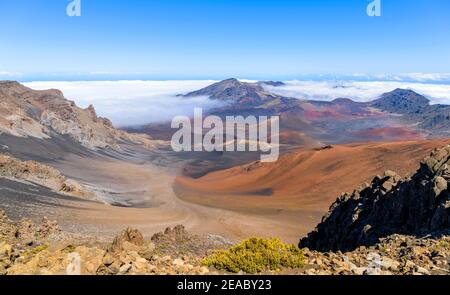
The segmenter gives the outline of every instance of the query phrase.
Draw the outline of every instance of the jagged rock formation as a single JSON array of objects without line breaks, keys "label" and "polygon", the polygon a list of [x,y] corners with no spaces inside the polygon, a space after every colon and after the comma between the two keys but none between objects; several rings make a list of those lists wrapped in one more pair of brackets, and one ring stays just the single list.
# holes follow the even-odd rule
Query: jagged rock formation
[{"label": "jagged rock formation", "polygon": [[114,148],[118,148],[118,144],[122,142],[130,142],[142,144],[148,147],[153,147],[149,137],[141,135],[130,134],[114,128],[110,120],[97,116],[94,108],[92,105],[85,109],[77,107],[74,102],[65,99],[61,91],[55,89],[39,91],[33,90],[13,81],[0,81],[0,134],[5,133],[20,137],[32,137],[42,139],[50,139],[54,133],[62,135],[68,135],[73,139],[89,149],[104,148],[109,147]]},{"label": "jagged rock formation", "polygon": [[193,235],[187,231],[183,225],[178,225],[172,228],[167,228],[162,232],[156,233],[151,237],[151,241],[156,244],[156,249],[162,254],[183,256],[191,253],[199,257],[203,257],[205,253],[210,252],[215,249],[220,249],[226,247],[231,246],[233,243],[222,237],[217,235],[211,235],[203,236]]},{"label": "jagged rock formation", "polygon": [[[27,219],[16,222],[9,220],[4,211],[0,209],[0,275],[17,275],[34,274],[38,275],[55,274],[112,275],[143,274],[206,274],[211,271],[200,263],[202,258],[213,250],[224,248],[228,244],[220,243],[215,238],[213,243],[209,237],[202,237],[189,234],[185,232],[172,242],[178,243],[173,250],[167,243],[172,238],[172,232],[179,232],[180,226],[175,229],[166,229],[164,233],[158,235],[159,238],[146,241],[137,229],[128,228],[115,237],[112,244],[94,237],[80,235],[63,231],[58,227],[57,223],[44,217],[41,224],[37,225]],[[202,241],[195,249],[191,249],[191,241]],[[182,254],[179,249],[183,249]]]},{"label": "jagged rock formation", "polygon": [[44,186],[56,192],[69,195],[91,199],[95,198],[96,194],[74,180],[68,179],[64,176],[56,169],[39,163],[34,161],[22,161],[10,156],[0,154],[0,177],[18,180],[26,181]]},{"label": "jagged rock formation", "polygon": [[331,207],[329,212],[313,232],[309,233],[307,237],[300,241],[300,246],[323,251],[352,250],[360,245],[368,245],[376,243],[381,238],[395,233],[422,236],[429,234],[437,234],[448,231],[450,227],[450,201],[448,187],[448,182],[450,178],[450,145],[433,151],[430,156],[424,159],[416,173],[409,178],[404,179],[392,171],[388,171],[382,176],[376,176],[370,185],[365,185],[351,194],[346,193],[339,197]]},{"label": "jagged rock formation", "polygon": [[117,236],[115,238],[113,241],[111,248],[112,251],[115,252],[125,249],[135,246],[139,247],[144,245],[144,239],[142,235],[138,230],[130,228],[128,228],[125,230]]}]

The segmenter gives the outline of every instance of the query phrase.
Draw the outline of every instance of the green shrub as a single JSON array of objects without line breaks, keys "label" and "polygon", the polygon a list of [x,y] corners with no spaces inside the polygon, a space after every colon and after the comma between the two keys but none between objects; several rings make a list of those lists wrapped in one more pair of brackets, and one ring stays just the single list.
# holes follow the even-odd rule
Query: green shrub
[{"label": "green shrub", "polygon": [[39,253],[47,249],[48,247],[48,245],[46,244],[42,245],[41,245],[34,248],[30,251],[32,255],[33,253],[34,255]]},{"label": "green shrub", "polygon": [[247,273],[257,273],[265,271],[276,270],[281,267],[294,268],[302,267],[304,259],[302,251],[296,246],[282,243],[280,239],[272,239],[250,238],[226,250],[219,250],[201,262],[205,265],[236,273],[242,270]]},{"label": "green shrub", "polygon": [[450,243],[448,241],[444,240],[439,240],[436,244],[435,248],[439,250],[441,249],[445,249],[450,248]]}]

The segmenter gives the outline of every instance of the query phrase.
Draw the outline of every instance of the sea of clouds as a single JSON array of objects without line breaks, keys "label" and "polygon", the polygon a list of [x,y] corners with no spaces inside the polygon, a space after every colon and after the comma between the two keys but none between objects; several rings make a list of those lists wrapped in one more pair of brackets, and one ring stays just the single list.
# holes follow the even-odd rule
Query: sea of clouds
[{"label": "sea of clouds", "polygon": [[268,90],[281,95],[295,98],[304,99],[324,100],[329,101],[338,98],[349,98],[356,101],[364,102],[376,99],[384,93],[389,92],[398,88],[410,89],[427,97],[432,104],[450,104],[450,84],[440,84],[411,82],[389,81],[287,81],[285,86],[278,87],[266,86]]},{"label": "sea of clouds", "polygon": [[53,88],[63,91],[65,97],[76,102],[77,105],[84,108],[93,104],[99,116],[107,117],[112,120],[113,124],[118,127],[142,125],[149,123],[153,123],[169,121],[174,117],[180,115],[192,116],[195,107],[201,107],[205,110],[221,106],[219,101],[211,100],[207,97],[187,97],[176,96],[179,94],[185,94],[192,91],[200,89],[215,82],[208,80],[197,80],[195,81],[78,81],[34,82],[24,83],[24,85],[33,89],[40,90]]},{"label": "sea of clouds", "polygon": [[[48,89],[53,88],[62,90],[66,98],[73,100],[81,107],[86,107],[90,104],[94,105],[99,115],[109,118],[113,121],[114,125],[119,127],[140,125],[151,123],[169,121],[174,117],[180,115],[192,116],[194,107],[201,107],[206,110],[216,107],[220,107],[223,103],[204,97],[195,97],[189,98],[177,96],[205,87],[217,81],[207,80],[137,81],[79,81],[31,82],[23,84],[33,89]],[[411,82],[399,81],[304,81],[286,81],[286,86],[276,87],[267,86],[268,90],[282,95],[301,99],[330,100],[337,98],[350,98],[356,101],[369,101],[377,98],[382,94],[398,88],[411,89],[429,98],[433,104],[437,103],[450,104],[450,83],[443,84],[415,81]],[[240,80],[248,82],[255,82],[251,80]]]}]

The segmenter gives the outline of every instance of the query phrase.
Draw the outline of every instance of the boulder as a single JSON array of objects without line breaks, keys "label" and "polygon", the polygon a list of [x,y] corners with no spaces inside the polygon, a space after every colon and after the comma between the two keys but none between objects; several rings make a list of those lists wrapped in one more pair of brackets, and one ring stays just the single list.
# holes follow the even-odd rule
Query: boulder
[{"label": "boulder", "polygon": [[111,246],[111,251],[115,252],[125,250],[124,248],[127,248],[129,250],[138,250],[136,249],[130,249],[134,246],[141,247],[144,245],[144,239],[140,231],[136,229],[133,229],[129,227],[114,238],[113,242]]},{"label": "boulder", "polygon": [[12,258],[13,251],[12,246],[4,242],[0,242],[0,275],[1,275],[6,273],[6,269],[12,264]]}]

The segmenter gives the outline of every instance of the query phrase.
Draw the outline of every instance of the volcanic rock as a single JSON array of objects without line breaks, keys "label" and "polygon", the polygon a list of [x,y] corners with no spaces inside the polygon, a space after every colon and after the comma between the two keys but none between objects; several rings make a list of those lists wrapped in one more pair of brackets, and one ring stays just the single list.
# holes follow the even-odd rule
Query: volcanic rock
[{"label": "volcanic rock", "polygon": [[112,251],[115,252],[122,250],[129,250],[134,246],[140,247],[144,245],[144,240],[142,235],[139,230],[135,229],[133,229],[129,227],[114,238],[111,248]]},{"label": "volcanic rock", "polygon": [[350,251],[361,245],[372,245],[378,242],[380,238],[393,234],[400,234],[420,236],[430,235],[438,235],[448,233],[450,226],[450,202],[448,188],[448,184],[450,172],[450,145],[436,150],[421,162],[420,167],[414,175],[405,179],[391,171],[387,171],[383,176],[376,176],[369,187],[357,190],[350,194],[345,193],[338,198],[317,228],[300,241],[299,246],[321,251]]},{"label": "volcanic rock", "polygon": [[38,184],[51,189],[56,192],[79,197],[87,198],[91,199],[95,197],[95,193],[91,191],[76,181],[74,180],[68,179],[60,173],[57,169],[40,163],[35,161],[23,161],[7,155],[0,154],[0,177],[16,180],[24,180],[33,183]]},{"label": "volcanic rock", "polygon": [[89,149],[108,148],[118,149],[120,143],[129,142],[143,145],[149,148],[153,147],[153,143],[148,136],[128,133],[114,128],[109,120],[98,116],[92,104],[86,110],[76,106],[74,102],[66,99],[63,95],[61,91],[53,89],[38,91],[28,88],[15,81],[0,81],[0,134],[4,133],[19,137],[32,137],[42,139],[50,139],[56,134],[69,136],[74,140]]}]

